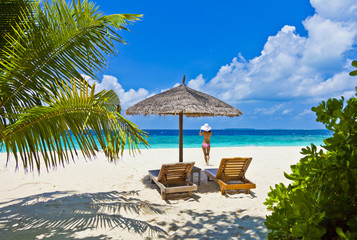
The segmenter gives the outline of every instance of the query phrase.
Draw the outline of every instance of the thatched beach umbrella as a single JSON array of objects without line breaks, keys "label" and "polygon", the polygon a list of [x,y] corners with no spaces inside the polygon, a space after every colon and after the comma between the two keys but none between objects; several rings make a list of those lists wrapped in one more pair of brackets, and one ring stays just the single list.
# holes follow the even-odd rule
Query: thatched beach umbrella
[{"label": "thatched beach umbrella", "polygon": [[181,85],[161,93],[148,98],[134,105],[126,110],[126,115],[137,115],[141,114],[145,116],[148,115],[179,115],[179,161],[183,162],[183,115],[190,117],[215,116],[224,116],[233,117],[242,115],[241,111],[220,100],[202,92],[190,88],[185,85],[185,75]]}]

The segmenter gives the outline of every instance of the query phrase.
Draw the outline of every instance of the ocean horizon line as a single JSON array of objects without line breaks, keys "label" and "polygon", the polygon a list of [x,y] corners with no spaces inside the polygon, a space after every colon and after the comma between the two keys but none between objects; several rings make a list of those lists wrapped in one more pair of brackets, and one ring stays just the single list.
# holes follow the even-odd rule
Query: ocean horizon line
[{"label": "ocean horizon line", "polygon": [[[281,131],[287,130],[291,131],[296,130],[313,131],[316,130],[320,131],[322,130],[331,131],[325,128],[312,128],[314,129],[306,128],[267,128],[212,128],[212,130],[280,130],[278,131],[283,130]],[[177,128],[140,128],[143,130],[180,130]],[[199,128],[185,128],[182,130],[199,130]]]},{"label": "ocean horizon line", "polygon": [[[226,129],[214,129],[211,141],[212,146],[219,147],[230,147],[271,146],[308,146],[313,143],[317,146],[324,144],[324,139],[331,137],[334,133],[332,131],[325,129],[315,129],[311,130],[299,129],[264,129],[242,128],[230,128]],[[170,148],[177,148],[179,144],[179,129],[142,129],[147,135],[147,139],[151,149]],[[199,134],[199,129],[183,129],[183,144],[184,148],[201,148],[203,138]],[[80,148],[75,138],[73,141],[75,150],[79,150]],[[1,148],[0,152],[5,152],[5,148]],[[144,144],[138,148],[145,148]]]},{"label": "ocean horizon line", "polygon": [[[331,137],[333,133],[326,129],[317,129],[311,130],[297,129],[293,130],[287,129],[282,130],[270,129],[245,129],[231,129],[219,129],[213,130],[213,134],[211,138],[211,142],[212,146],[221,147],[257,146],[307,146],[311,144],[319,145],[323,144],[324,139]],[[148,135],[148,142],[152,148],[176,148],[179,143],[179,129],[144,129]],[[184,148],[200,148],[202,143],[202,136],[199,136],[199,129],[183,129],[183,142]]]}]

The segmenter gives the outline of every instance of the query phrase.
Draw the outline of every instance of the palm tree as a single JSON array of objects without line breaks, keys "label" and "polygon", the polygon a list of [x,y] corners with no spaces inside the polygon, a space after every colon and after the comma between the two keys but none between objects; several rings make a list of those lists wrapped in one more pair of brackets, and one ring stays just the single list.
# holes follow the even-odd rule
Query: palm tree
[{"label": "palm tree", "polygon": [[25,170],[39,169],[44,163],[47,169],[55,167],[59,164],[63,165],[78,154],[75,145],[77,143],[81,152],[87,157],[93,157],[101,147],[110,161],[117,159],[127,146],[131,154],[137,152],[140,145],[148,146],[145,133],[121,115],[119,98],[112,90],[95,93],[95,83],[92,87],[81,75],[81,73],[96,79],[95,73],[106,66],[106,57],[116,52],[115,42],[126,43],[115,30],[127,30],[126,25],[139,19],[142,15],[132,14],[124,14],[102,15],[94,4],[87,1],[73,1],[70,6],[63,0],[54,0],[49,4],[46,0],[40,5],[36,0],[1,0],[0,5],[1,10],[0,17],[0,148],[6,150],[8,158],[13,153],[17,166],[20,159]]}]

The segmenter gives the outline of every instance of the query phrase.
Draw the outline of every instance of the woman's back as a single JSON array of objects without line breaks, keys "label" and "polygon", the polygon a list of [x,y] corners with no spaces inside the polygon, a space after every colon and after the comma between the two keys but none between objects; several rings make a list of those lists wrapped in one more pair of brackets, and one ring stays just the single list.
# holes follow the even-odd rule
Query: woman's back
[{"label": "woman's back", "polygon": [[212,134],[212,131],[207,131],[209,132],[203,132],[204,138],[204,142],[209,144],[210,143],[210,139]]}]

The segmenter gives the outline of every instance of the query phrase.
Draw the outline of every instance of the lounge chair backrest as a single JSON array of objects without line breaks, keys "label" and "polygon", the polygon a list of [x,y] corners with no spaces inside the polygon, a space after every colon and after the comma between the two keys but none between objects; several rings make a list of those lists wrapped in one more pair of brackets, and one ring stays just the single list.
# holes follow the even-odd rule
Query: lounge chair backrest
[{"label": "lounge chair backrest", "polygon": [[225,181],[236,180],[241,179],[245,179],[245,173],[250,164],[252,160],[252,158],[242,158],[238,157],[236,158],[223,158],[221,161],[217,174],[216,179],[221,179]]},{"label": "lounge chair backrest", "polygon": [[163,164],[161,168],[160,172],[158,176],[158,181],[166,185],[183,183],[187,182],[187,179],[194,165],[194,161],[190,163],[183,163],[167,164]]}]

